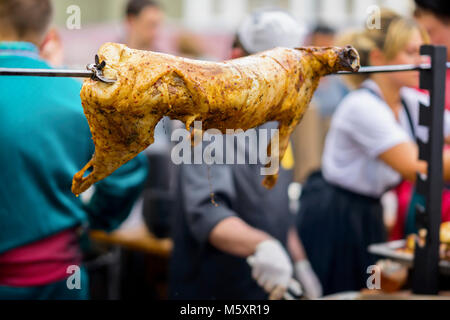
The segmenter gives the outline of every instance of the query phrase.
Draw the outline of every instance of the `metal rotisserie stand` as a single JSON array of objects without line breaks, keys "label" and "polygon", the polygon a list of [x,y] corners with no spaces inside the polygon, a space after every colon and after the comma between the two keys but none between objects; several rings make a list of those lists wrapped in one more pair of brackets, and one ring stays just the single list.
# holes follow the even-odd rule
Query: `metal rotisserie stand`
[{"label": "metal rotisserie stand", "polygon": [[417,142],[419,150],[419,159],[428,162],[428,175],[417,174],[416,193],[424,199],[424,206],[416,204],[416,225],[419,235],[423,235],[424,243],[415,243],[414,258],[408,254],[396,251],[400,248],[405,246],[405,240],[394,241],[370,246],[369,251],[380,256],[384,256],[413,268],[412,269],[412,290],[414,294],[436,295],[439,291],[439,280],[440,274],[450,274],[450,261],[440,261],[439,252],[440,240],[439,235],[440,231],[443,183],[443,127],[445,96],[446,68],[448,68],[446,47],[425,45],[421,47],[421,54],[430,56],[432,67],[420,69],[420,89],[428,90],[430,98],[429,106],[420,105],[419,112],[419,125],[428,127],[428,141],[424,142],[417,138]]},{"label": "metal rotisserie stand", "polygon": [[418,231],[426,236],[424,246],[416,243],[414,256],[413,277],[412,287],[414,293],[421,294],[437,294],[439,290],[439,255],[441,214],[443,183],[443,127],[445,96],[446,68],[447,51],[445,47],[435,46],[424,46],[420,49],[422,54],[429,55],[431,59],[431,70],[420,70],[420,88],[428,90],[430,95],[430,106],[420,105],[419,118],[419,124],[428,127],[429,136],[427,144],[417,139],[419,150],[419,158],[428,163],[428,176],[417,174],[416,192],[425,198],[425,207],[416,205],[416,224]]}]

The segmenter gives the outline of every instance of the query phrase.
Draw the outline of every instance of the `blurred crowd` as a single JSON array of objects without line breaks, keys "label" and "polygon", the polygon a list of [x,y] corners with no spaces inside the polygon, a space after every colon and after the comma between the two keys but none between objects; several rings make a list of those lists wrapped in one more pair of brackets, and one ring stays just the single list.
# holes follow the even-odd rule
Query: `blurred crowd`
[{"label": "blurred crowd", "polygon": [[[0,167],[0,299],[75,299],[106,298],[95,294],[97,286],[109,286],[118,273],[105,272],[107,280],[100,280],[94,265],[114,253],[109,248],[100,250],[89,236],[91,230],[103,230],[109,233],[142,224],[155,239],[170,239],[172,244],[169,262],[146,259],[144,253],[135,255],[124,265],[123,259],[113,260],[112,265],[121,264],[121,281],[143,288],[139,277],[146,277],[145,270],[161,262],[166,289],[147,294],[151,298],[192,299],[273,299],[317,298],[334,293],[366,289],[367,268],[378,261],[367,249],[370,244],[400,239],[417,232],[415,224],[415,204],[424,204],[414,187],[417,173],[427,174],[427,163],[418,159],[417,139],[427,142],[429,132],[419,124],[419,103],[429,103],[428,93],[420,89],[418,72],[387,73],[323,77],[301,122],[292,135],[290,144],[281,164],[277,185],[270,190],[263,187],[258,165],[175,165],[171,160],[171,133],[183,124],[165,118],[156,126],[154,144],[82,195],[75,198],[70,189],[73,175],[94,155],[94,147],[79,96],[82,82],[67,78],[21,77],[0,77]],[[336,30],[322,23],[308,30],[282,9],[258,9],[246,17],[234,34],[208,41],[185,29],[177,33],[173,48],[160,48],[157,39],[165,20],[164,8],[154,0],[129,0],[125,9],[122,31],[117,38],[95,38],[94,42],[121,42],[134,49],[165,52],[192,59],[215,60],[208,46],[227,48],[227,59],[237,59],[277,47],[323,47],[352,45],[358,50],[362,66],[417,64],[429,61],[420,52],[420,47],[427,44],[445,46],[450,62],[450,6],[446,0],[416,0],[412,16],[402,16],[388,9],[381,9],[379,28],[360,27],[349,30]],[[52,6],[49,0],[1,0],[0,5],[0,68],[62,69],[67,62],[63,36],[52,24]],[[443,115],[445,143],[450,142],[450,73],[447,69],[445,111]],[[442,221],[450,221],[450,193],[445,189],[442,196]],[[443,174],[446,181],[450,180],[450,149],[443,147]],[[68,267],[77,266],[81,280],[70,287]],[[236,152],[249,153],[248,146],[236,147]],[[267,123],[259,129],[276,128],[277,123]]]}]

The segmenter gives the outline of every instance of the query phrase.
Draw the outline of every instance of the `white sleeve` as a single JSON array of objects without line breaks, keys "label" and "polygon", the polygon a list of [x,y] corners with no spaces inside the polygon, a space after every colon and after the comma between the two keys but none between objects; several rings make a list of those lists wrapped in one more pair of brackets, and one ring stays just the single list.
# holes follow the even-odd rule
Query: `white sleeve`
[{"label": "white sleeve", "polygon": [[340,111],[340,116],[336,124],[346,131],[349,135],[362,149],[367,154],[372,157],[376,157],[387,150],[403,142],[412,141],[408,134],[395,119],[393,113],[375,97],[368,93],[359,93],[342,102],[347,105]]}]

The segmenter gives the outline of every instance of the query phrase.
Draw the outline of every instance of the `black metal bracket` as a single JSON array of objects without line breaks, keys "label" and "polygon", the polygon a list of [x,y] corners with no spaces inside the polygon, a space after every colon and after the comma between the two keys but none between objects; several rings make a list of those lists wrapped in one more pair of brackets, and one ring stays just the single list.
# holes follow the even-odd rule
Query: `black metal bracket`
[{"label": "black metal bracket", "polygon": [[431,69],[420,69],[420,88],[428,90],[430,97],[430,106],[420,105],[419,114],[419,124],[428,127],[428,142],[417,141],[419,148],[419,159],[426,161],[428,165],[428,172],[427,176],[417,174],[416,192],[425,199],[425,206],[416,206],[416,226],[424,241],[416,242],[414,260],[412,286],[413,292],[417,294],[437,294],[439,290],[439,233],[441,221],[441,214],[443,182],[443,166],[442,162],[443,144],[443,126],[445,95],[446,67],[447,52],[446,47],[425,45],[421,47],[421,54],[431,56]]},{"label": "black metal bracket", "polygon": [[100,64],[98,55],[95,55],[95,62],[96,63],[87,65],[86,69],[93,72],[92,73],[91,79],[98,81],[100,81],[106,83],[114,83],[116,80],[105,78],[103,75],[103,70],[106,64],[105,60],[103,60]]}]

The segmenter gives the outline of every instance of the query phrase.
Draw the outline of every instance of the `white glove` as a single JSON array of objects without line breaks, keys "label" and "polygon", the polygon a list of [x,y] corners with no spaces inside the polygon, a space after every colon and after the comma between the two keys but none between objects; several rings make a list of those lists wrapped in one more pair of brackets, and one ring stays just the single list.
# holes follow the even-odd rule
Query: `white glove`
[{"label": "white glove", "polygon": [[273,239],[262,241],[256,248],[255,253],[247,258],[248,263],[252,268],[252,276],[263,289],[269,294],[275,290],[282,296],[290,284],[293,273],[293,268],[287,253],[279,241]]},{"label": "white glove", "polygon": [[308,260],[304,259],[295,263],[295,276],[300,282],[302,286],[305,296],[311,299],[316,299],[322,296],[322,288],[319,280],[313,270]]}]

